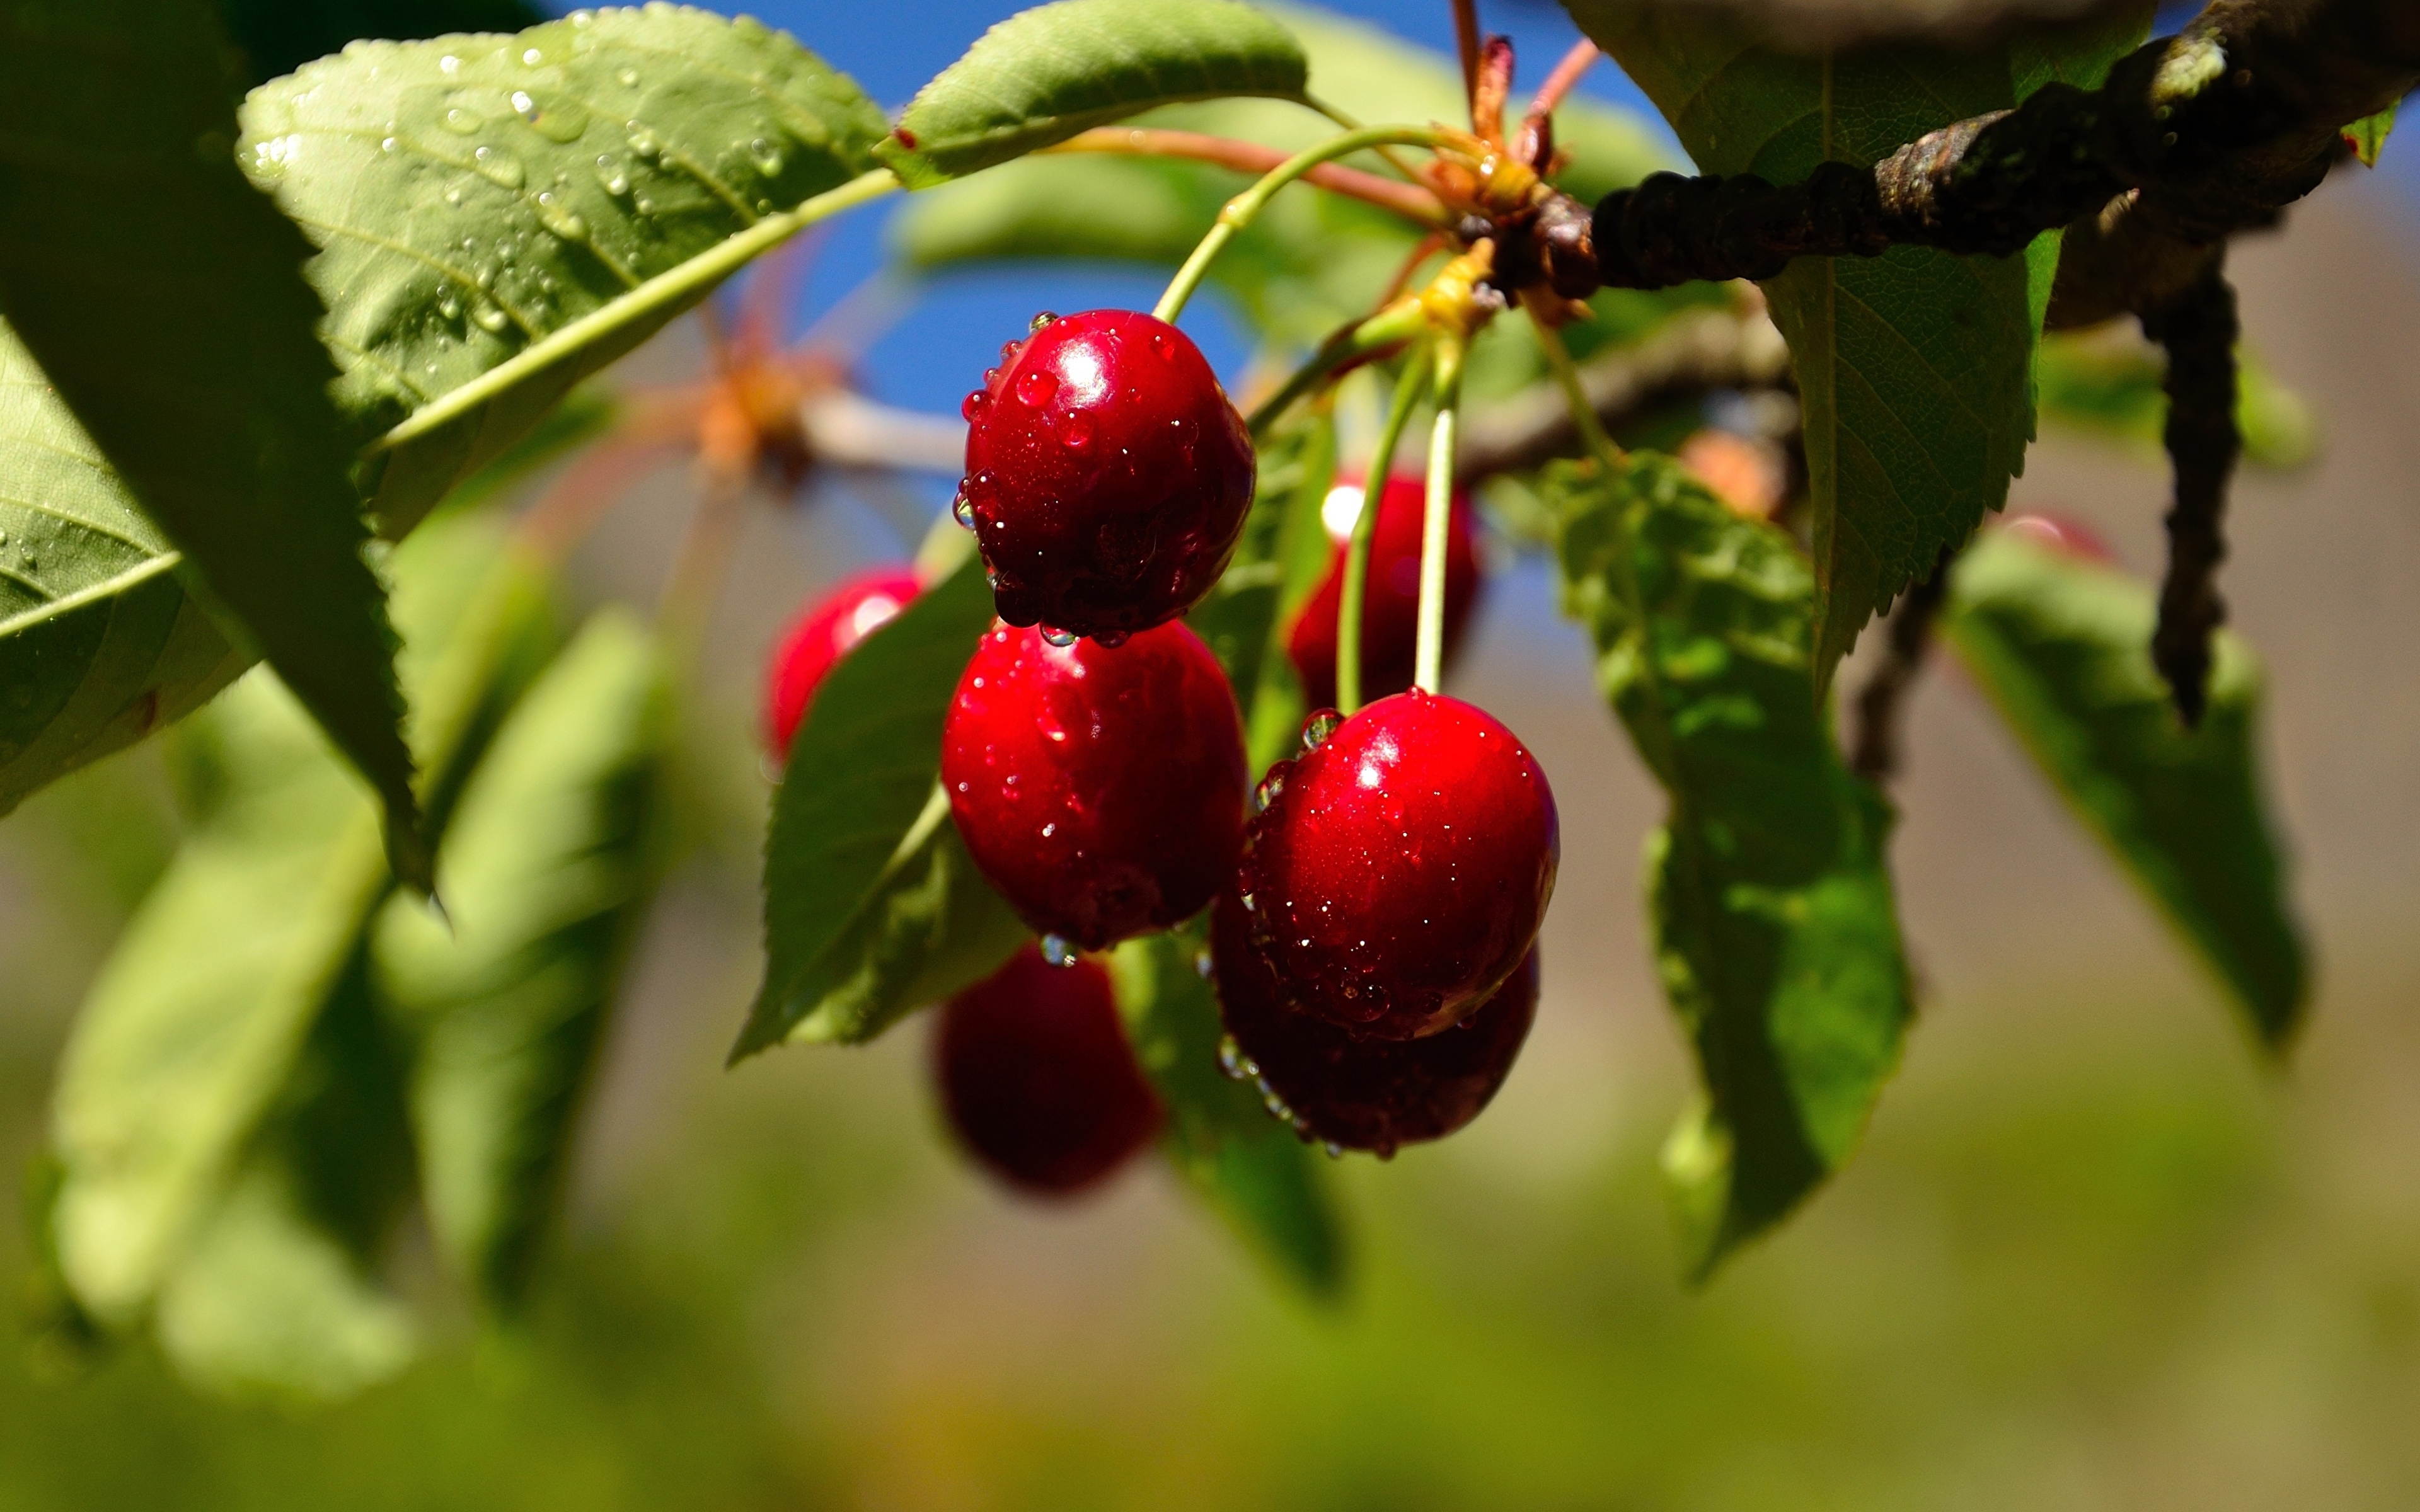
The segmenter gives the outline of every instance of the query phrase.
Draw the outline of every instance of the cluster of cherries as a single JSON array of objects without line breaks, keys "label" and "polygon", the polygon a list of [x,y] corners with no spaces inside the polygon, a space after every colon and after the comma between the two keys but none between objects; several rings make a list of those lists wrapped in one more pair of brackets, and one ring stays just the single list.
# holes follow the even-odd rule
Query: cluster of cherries
[{"label": "cluster of cherries", "polygon": [[[1452,1133],[1477,1115],[1502,1083],[1532,1021],[1539,981],[1534,948],[1559,859],[1556,809],[1544,773],[1512,732],[1472,704],[1412,687],[1422,489],[1389,483],[1374,523],[1362,634],[1365,680],[1381,697],[1347,718],[1324,706],[1306,722],[1301,750],[1251,787],[1238,702],[1217,658],[1182,619],[1226,570],[1252,499],[1256,462],[1248,431],[1194,344],[1171,326],[1138,312],[1098,311],[1037,320],[968,399],[967,475],[955,508],[985,560],[999,617],[967,664],[945,722],[939,772],[958,831],[978,869],[1044,941],[947,1005],[935,1045],[944,1103],[962,1139],[993,1170],[1031,1191],[1075,1192],[1103,1178],[1154,1135],[1162,1113],[1125,1043],[1106,971],[1086,954],[1212,910],[1207,958],[1227,1031],[1221,1059],[1307,1140],[1379,1152]],[[768,734],[783,753],[825,670],[916,593],[912,576],[882,571],[848,581],[799,622],[774,661]],[[1329,573],[1295,625],[1289,647],[1314,708],[1333,702],[1342,544]],[[1455,500],[1448,561],[1448,622],[1458,630],[1478,587],[1467,501]]]}]

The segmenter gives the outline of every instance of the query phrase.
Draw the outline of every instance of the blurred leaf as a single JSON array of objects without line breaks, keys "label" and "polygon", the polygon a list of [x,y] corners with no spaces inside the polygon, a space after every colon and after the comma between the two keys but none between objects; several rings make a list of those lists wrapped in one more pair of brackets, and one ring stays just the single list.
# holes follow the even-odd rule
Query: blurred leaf
[{"label": "blurred leaf", "polygon": [[1979,538],[1956,566],[1941,624],[1952,645],[2064,799],[2216,975],[2266,1047],[2280,1049],[2302,1021],[2308,992],[2304,946],[2290,912],[2259,771],[2260,672],[2252,653],[2233,635],[2219,636],[2210,710],[2197,731],[2182,728],[2148,652],[2158,606],[2150,586],[2000,530]]},{"label": "blurred leaf", "polygon": [[2397,111],[2397,105],[2390,105],[2385,110],[2352,123],[2342,130],[2343,138],[2366,166],[2374,168],[2379,161],[2387,138],[2395,127]]},{"label": "blurred leaf", "polygon": [[802,222],[791,213],[869,170],[883,119],[856,85],[781,34],[700,10],[665,6],[586,12],[514,35],[361,45],[256,91],[243,108],[242,164],[322,250],[304,271],[330,302],[323,335],[345,369],[334,393],[364,442],[388,433],[367,466],[381,532],[399,537],[453,487],[519,441],[582,379],[628,352]]},{"label": "blurred leaf", "polygon": [[767,976],[731,1057],[736,1060],[786,1041],[853,1043],[873,1038],[908,1011],[988,977],[1026,936],[1014,916],[979,878],[957,842],[938,781],[941,726],[956,683],[992,615],[992,601],[981,561],[971,558],[861,641],[827,674],[793,743],[785,776],[776,795],[765,866]]},{"label": "blurred leaf", "polygon": [[[367,537],[348,476],[353,455],[327,388],[335,372],[312,332],[324,312],[296,269],[310,248],[294,227],[248,186],[225,153],[236,133],[224,39],[209,0],[28,0],[0,14],[0,90],[15,125],[0,141],[0,311],[143,507],[206,578],[211,593],[380,795],[390,854],[406,881],[426,887],[429,855],[418,826],[383,589],[361,553]],[[168,606],[152,604],[155,623],[174,618]],[[88,501],[88,482],[59,507]]]},{"label": "blurred leaf", "polygon": [[1180,1175],[1255,1252],[1311,1296],[1334,1298],[1344,1285],[1345,1262],[1342,1227],[1311,1149],[1267,1112],[1249,1085],[1224,1075],[1218,1055],[1222,1030],[1214,995],[1202,965],[1206,948],[1199,919],[1179,929],[1126,941],[1107,957],[1130,1043],[1169,1111],[1162,1149]]},{"label": "blurred leaf", "polygon": [[625,418],[624,405],[617,395],[600,384],[589,384],[577,389],[522,438],[451,490],[443,501],[448,507],[469,508],[499,500],[540,471],[616,429]]},{"label": "blurred leaf", "polygon": [[[118,1326],[137,1313],[194,1238],[288,1076],[391,878],[380,854],[375,809],[290,696],[264,672],[230,688],[194,726],[209,740],[214,794],[178,857],[124,933],[87,997],[61,1062],[53,1134],[67,1172],[55,1222],[62,1268],[83,1303]],[[545,598],[524,563],[473,519],[426,532],[398,551],[396,613],[407,634],[403,675],[419,695],[415,732],[432,830],[442,829],[454,793],[552,633]]]},{"label": "blurred leaf", "polygon": [[230,38],[244,56],[248,85],[256,85],[291,71],[309,61],[340,52],[348,42],[368,39],[406,39],[432,38],[457,33],[514,33],[546,20],[545,12],[526,0],[221,0]]},{"label": "blurred leaf", "polygon": [[[2159,350],[2128,328],[2116,324],[2090,331],[2055,333],[2043,338],[2037,367],[2040,400],[2045,421],[2122,441],[2148,459],[2164,459],[2164,361]],[[2306,464],[2317,453],[2317,424],[2306,403],[2278,382],[2255,351],[2239,347],[2237,420],[2246,461],[2268,468],[2289,469]]]},{"label": "blurred leaf", "polygon": [[182,584],[179,555],[128,496],[103,457],[7,327],[0,322],[0,815],[60,776],[123,748],[192,712],[250,664],[252,656],[234,648]]},{"label": "blurred leaf", "polygon": [[1295,39],[1264,13],[1234,0],[1192,0],[1176,7],[1160,0],[1062,0],[1018,13],[992,27],[960,58],[922,88],[876,152],[910,189],[928,188],[1065,140],[1078,132],[1172,101],[1238,95],[1298,97],[1305,87],[1306,61]]},{"label": "blurred leaf", "polygon": [[1740,1243],[1776,1224],[1849,1155],[1897,1058],[1912,1007],[1884,850],[1892,814],[1883,797],[1845,770],[1822,711],[1807,696],[1815,586],[1792,539],[1777,528],[1736,516],[1670,458],[1637,452],[1609,472],[1600,464],[1558,463],[1545,473],[1548,497],[1560,517],[1564,609],[1594,636],[1601,687],[1671,803],[1667,824],[1647,844],[1658,968],[1669,999],[1695,1043],[1708,1103],[1677,1129],[1666,1149],[1665,1169],[1685,1228],[1691,1273],[1702,1277]]},{"label": "blurred leaf", "polygon": [[1231,563],[1212,593],[1189,612],[1186,622],[1212,648],[1242,704],[1249,727],[1268,660],[1285,658],[1276,636],[1280,625],[1315,589],[1331,551],[1320,511],[1335,474],[1336,428],[1332,413],[1322,408],[1259,446],[1255,497]]},{"label": "blurred leaf", "polygon": [[[1960,258],[1924,248],[1899,248],[1879,258],[1801,259],[1764,287],[1776,321],[1790,342],[1804,412],[1816,566],[1812,678],[1820,692],[1867,621],[2003,502],[2033,428],[2028,387],[2032,336],[2025,259]],[[2015,102],[2007,45],[1951,52],[1911,45],[1831,54],[1792,53],[1761,43],[1742,23],[1694,8],[1643,7],[1621,0],[1568,0],[1575,18],[1661,107],[1701,169],[1714,174],[1756,173],[1777,184],[1803,180],[1825,159],[1867,164],[1935,128]]]},{"label": "blurred leaf", "polygon": [[372,936],[375,984],[416,1044],[410,1096],[427,1210],[442,1254],[499,1306],[520,1300],[564,1180],[575,1122],[626,964],[661,870],[661,766],[674,722],[663,666],[649,633],[620,610],[609,609],[595,619],[525,695],[471,779],[441,856],[440,881],[452,926],[407,897],[390,900]]}]

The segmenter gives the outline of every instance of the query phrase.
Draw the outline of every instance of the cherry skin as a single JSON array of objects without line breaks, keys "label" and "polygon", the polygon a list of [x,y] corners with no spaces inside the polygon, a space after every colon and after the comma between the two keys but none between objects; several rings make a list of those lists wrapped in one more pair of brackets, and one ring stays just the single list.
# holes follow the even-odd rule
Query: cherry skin
[{"label": "cherry skin", "polygon": [[1214,904],[1212,944],[1215,978],[1225,1028],[1265,1094],[1280,1100],[1303,1135],[1337,1147],[1390,1155],[1401,1145],[1442,1138],[1472,1121],[1500,1088],[1531,1026],[1538,995],[1537,951],[1532,948],[1509,980],[1483,1004],[1450,1030],[1412,1041],[1373,1041],[1287,1009],[1284,991],[1249,940],[1250,919],[1230,893]]},{"label": "cherry skin", "polygon": [[1029,944],[994,976],[962,992],[944,1007],[934,1041],[934,1067],[946,1116],[963,1146],[991,1170],[1015,1187],[1044,1196],[1071,1196],[1104,1180],[1152,1138],[1163,1117],[1158,1098],[1143,1077],[1125,1039],[1107,971],[1085,958],[1064,968],[1051,965]]},{"label": "cherry skin", "polygon": [[917,578],[906,567],[877,567],[846,579],[803,611],[784,634],[768,668],[764,734],[774,759],[784,760],[817,687],[838,660],[870,632],[897,615],[922,590]]},{"label": "cherry skin", "polygon": [[1172,620],[1203,597],[1223,572],[1239,537],[1254,489],[1256,463],[1248,431],[1195,345],[1177,329],[1142,313],[1101,310],[1049,319],[1005,353],[962,407],[969,423],[960,518],[970,519],[992,581],[998,615],[1010,625],[1044,625],[1067,634],[1115,637]]},{"label": "cherry skin", "polygon": [[[1420,479],[1391,477],[1381,493],[1371,543],[1361,636],[1362,691],[1365,702],[1411,687],[1415,671],[1420,551],[1426,491]],[[1336,703],[1336,662],[1349,533],[1362,487],[1357,480],[1342,479],[1329,498],[1349,500],[1340,517],[1326,520],[1335,547],[1329,570],[1303,609],[1291,632],[1288,647],[1311,709]],[[1444,653],[1450,662],[1466,625],[1480,587],[1473,513],[1468,493],[1456,490],[1448,517]]]},{"label": "cherry skin", "polygon": [[[1559,862],[1559,826],[1551,790],[1532,756],[1502,724],[1468,702],[1415,689],[1371,704],[1340,724],[1311,750],[1274,766],[1260,789],[1266,807],[1251,821],[1235,887],[1252,918],[1252,940],[1298,1011],[1370,1038],[1403,1040],[1444,1030],[1478,1009],[1507,980],[1532,945],[1550,900]],[[1324,722],[1317,715],[1307,728],[1307,743]]]},{"label": "cherry skin", "polygon": [[2011,512],[2001,528],[2028,541],[2072,559],[2086,561],[2102,565],[2114,565],[2117,558],[2103,536],[2092,526],[2073,517],[2050,511]]},{"label": "cherry skin", "polygon": [[984,637],[963,674],[944,722],[940,774],[959,833],[979,871],[1034,930],[1092,949],[1189,918],[1230,881],[1241,841],[1249,771],[1239,713],[1222,670],[1202,639],[1181,623],[1156,626],[1112,647],[1091,640],[1053,646],[1034,628],[996,625]]}]

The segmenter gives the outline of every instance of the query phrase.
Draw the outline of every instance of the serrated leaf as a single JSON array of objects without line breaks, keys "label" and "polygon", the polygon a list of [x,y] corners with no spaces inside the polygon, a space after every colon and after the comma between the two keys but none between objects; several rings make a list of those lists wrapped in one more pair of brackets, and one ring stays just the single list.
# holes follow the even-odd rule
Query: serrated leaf
[{"label": "serrated leaf", "polygon": [[2261,676],[2256,658],[2236,636],[2218,636],[2209,713],[2195,731],[2181,726],[2148,652],[2158,608],[2153,589],[2116,570],[2063,554],[2006,530],[1981,536],[1956,566],[1940,624],[1947,638],[2058,793],[2219,980],[2265,1047],[2281,1049],[2302,1020],[2308,991],[2304,947],[2290,910],[2260,770]]},{"label": "serrated leaf", "polygon": [[2384,110],[2346,126],[2341,134],[2365,166],[2376,168],[2386,141],[2396,124],[2397,105],[2390,105]]},{"label": "serrated leaf", "polygon": [[971,557],[837,662],[818,689],[795,739],[775,804],[765,865],[766,978],[733,1053],[734,1061],[789,1040],[856,1043],[880,1033],[908,1011],[988,977],[1027,935],[1006,905],[982,883],[956,840],[939,784],[941,725],[961,673],[993,614],[981,560]]},{"label": "serrated leaf", "polygon": [[320,249],[305,271],[329,302],[324,337],[345,371],[334,393],[364,441],[385,434],[366,480],[382,533],[399,537],[454,486],[525,436],[571,388],[703,300],[721,280],[804,224],[883,187],[861,182],[885,123],[859,87],[781,33],[684,7],[582,11],[519,34],[359,45],[253,92],[243,110],[242,162]]},{"label": "serrated leaf", "polygon": [[439,863],[451,928],[411,899],[390,900],[371,938],[372,975],[379,997],[415,1044],[409,1096],[427,1217],[442,1255],[494,1305],[511,1307],[523,1297],[565,1178],[574,1126],[626,964],[661,870],[662,766],[673,726],[670,692],[652,636],[621,610],[601,611],[523,697],[469,782]]},{"label": "serrated leaf", "polygon": [[1169,1111],[1161,1149],[1180,1176],[1252,1250],[1313,1297],[1334,1298],[1346,1280],[1343,1238],[1331,1196],[1309,1147],[1267,1112],[1249,1085],[1223,1075],[1218,1054],[1222,1029],[1214,995],[1198,964],[1206,947],[1199,919],[1180,929],[1124,942],[1107,958],[1129,1042]]},{"label": "serrated leaf", "polygon": [[0,322],[0,815],[56,778],[134,742],[192,712],[251,664],[184,589],[180,556],[129,498],[101,455],[5,324]]},{"label": "serrated leaf", "polygon": [[426,886],[428,856],[418,828],[382,587],[361,553],[367,537],[348,476],[352,450],[326,389],[334,370],[312,332],[324,312],[297,270],[308,243],[246,183],[224,150],[236,134],[224,39],[209,0],[30,0],[0,13],[0,91],[14,124],[0,139],[0,312],[147,514],[208,580],[209,589],[381,796],[391,856],[407,881]]},{"label": "serrated leaf", "polygon": [[1058,143],[1082,131],[1175,101],[1241,95],[1299,97],[1305,86],[1307,60],[1288,30],[1263,12],[1234,0],[1188,0],[1181,6],[1156,0],[1062,0],[1023,11],[993,26],[960,58],[921,89],[877,152],[909,189],[924,189]]},{"label": "serrated leaf", "polygon": [[[2103,329],[2050,334],[2043,339],[2036,365],[2039,398],[2044,422],[2119,441],[2145,460],[2165,463],[2164,356],[2134,331],[2115,324]],[[2254,349],[2239,346],[2236,419],[2246,463],[2274,469],[2291,469],[2309,463],[2318,451],[2318,424],[2307,402],[2279,382]]]},{"label": "serrated leaf", "polygon": [[1690,1272],[1702,1277],[1737,1246],[1776,1223],[1849,1156],[1884,1084],[1896,1067],[1911,1006],[1885,850],[1892,815],[1881,795],[1845,770],[1823,713],[1807,698],[1815,585],[1795,543],[1778,528],[1737,517],[1670,458],[1635,452],[1618,467],[1557,463],[1544,477],[1559,522],[1564,609],[1594,637],[1600,686],[1671,803],[1667,824],[1648,842],[1651,906],[1659,975],[1698,1054],[1706,1100],[1667,1144],[1665,1169],[1684,1229]]},{"label": "serrated leaf", "polygon": [[[137,912],[90,992],[61,1060],[53,1134],[67,1173],[55,1220],[61,1266],[83,1304],[115,1326],[134,1317],[191,1243],[283,1087],[392,879],[381,855],[375,807],[289,694],[264,671],[238,684],[194,723],[211,747],[215,795],[171,867]],[[467,520],[458,530],[427,532],[397,552],[397,615],[408,635],[403,671],[419,696],[416,732],[428,812],[440,828],[466,771],[552,634],[545,598],[524,563]]]},{"label": "serrated leaf", "polygon": [[[1791,346],[1805,419],[1816,572],[1815,654],[1810,669],[1819,692],[1867,621],[2003,502],[2032,430],[2028,381],[2033,332],[2024,259],[1962,258],[1910,246],[1877,258],[1800,259],[1764,287],[1774,316]],[[1793,54],[1761,42],[1743,23],[1692,8],[1639,7],[1622,0],[1566,0],[1575,18],[1658,104],[1703,171],[1758,174],[1777,184],[1800,181],[1826,159],[1869,164],[1932,129],[2015,102],[2006,44],[1954,52],[1911,45],[1832,54]]]}]

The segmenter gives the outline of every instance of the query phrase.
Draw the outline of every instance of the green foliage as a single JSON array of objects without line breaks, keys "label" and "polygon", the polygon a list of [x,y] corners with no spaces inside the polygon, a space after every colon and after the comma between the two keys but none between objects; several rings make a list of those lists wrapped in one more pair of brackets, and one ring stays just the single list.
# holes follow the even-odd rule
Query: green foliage
[{"label": "green foliage", "polygon": [[774,808],[765,863],[766,977],[733,1054],[735,1060],[789,1040],[850,1043],[873,1038],[908,1011],[988,977],[1026,936],[1020,923],[975,872],[955,835],[939,782],[941,725],[959,676],[992,615],[991,598],[981,562],[971,557],[861,641],[826,675],[795,738]]},{"label": "green foliage", "polygon": [[0,815],[58,777],[141,739],[195,708],[250,664],[183,586],[180,556],[128,496],[101,454],[7,327],[0,322]]},{"label": "green foliage", "polygon": [[860,89],[783,35],[686,8],[590,11],[515,35],[362,45],[255,92],[242,111],[241,162],[321,249],[305,272],[330,304],[323,335],[345,371],[334,393],[363,442],[420,417],[370,458],[368,485],[382,532],[399,537],[453,486],[528,433],[577,382],[635,347],[746,261],[839,200],[818,199],[867,172],[884,121]]},{"label": "green foliage", "polygon": [[[1287,705],[1285,688],[1276,682],[1277,663],[1287,663],[1286,682],[1291,683],[1291,665],[1278,636],[1317,585],[1332,552],[1320,512],[1335,476],[1337,436],[1333,415],[1323,409],[1259,447],[1255,498],[1232,563],[1212,594],[1188,614],[1187,622],[1214,651],[1236,693],[1250,731],[1272,719],[1284,726],[1289,741],[1304,712],[1298,691]],[[1251,765],[1256,772],[1268,764],[1256,756]],[[1264,704],[1283,705],[1273,713]]]},{"label": "green foliage", "polygon": [[663,853],[662,768],[672,732],[672,702],[652,636],[622,611],[608,609],[594,619],[523,698],[473,777],[449,832],[438,875],[450,918],[441,920],[408,898],[392,900],[376,926],[372,954],[378,997],[415,1043],[409,1103],[430,1226],[444,1257],[495,1304],[520,1301],[567,1165],[575,1118],[630,948],[659,878]]},{"label": "green foliage", "polygon": [[[382,588],[361,554],[366,536],[347,474],[352,459],[326,390],[334,369],[312,332],[323,311],[295,269],[309,248],[295,227],[249,188],[225,153],[235,135],[224,38],[208,0],[87,4],[38,0],[0,16],[0,92],[15,123],[0,144],[0,313],[148,515],[208,580],[209,592],[380,795],[393,862],[405,880],[426,887],[429,857],[418,829]],[[59,506],[70,511],[105,485],[85,483]],[[174,620],[167,605],[152,603],[154,624]]]},{"label": "green foliage", "polygon": [[1169,1111],[1162,1149],[1187,1184],[1280,1273],[1313,1296],[1333,1298],[1343,1287],[1345,1257],[1342,1230],[1315,1156],[1289,1126],[1271,1117],[1249,1084],[1224,1075],[1219,1065],[1220,1020],[1207,976],[1202,919],[1177,930],[1127,941],[1108,958],[1129,1042]]},{"label": "green foliage", "polygon": [[2373,168],[2377,165],[2387,139],[2396,125],[2397,105],[2389,105],[2385,110],[2348,125],[2341,133],[2364,165]]},{"label": "green foliage", "polygon": [[1980,538],[1957,564],[1940,625],[2062,797],[2215,974],[2265,1047],[2281,1050],[2301,1022],[2308,993],[2304,946],[2290,913],[2259,771],[2260,673],[2253,655],[2231,634],[2218,637],[2209,711],[2198,730],[2182,727],[2147,650],[2158,610],[2153,591],[2115,570],[2074,558],[2006,531]]},{"label": "green foliage", "polygon": [[1548,498],[1559,516],[1564,607],[1595,639],[1601,687],[1671,803],[1667,824],[1647,845],[1657,964],[1669,999],[1695,1043],[1708,1098],[1667,1144],[1665,1169],[1683,1220],[1693,1274],[1705,1275],[1734,1247],[1776,1223],[1850,1154],[1883,1084],[1895,1069],[1911,1004],[1884,849],[1892,816],[1885,800],[1844,768],[1823,714],[1807,697],[1815,586],[1795,544],[1779,529],[1735,516],[1669,458],[1636,453],[1619,463],[1559,464],[1547,473]]},{"label": "green foliage", "polygon": [[1176,7],[1156,0],[1062,0],[1019,13],[991,28],[960,59],[920,90],[877,152],[909,189],[927,188],[1058,143],[1081,131],[1172,101],[1238,95],[1300,97],[1308,67],[1300,48],[1282,26],[1238,0],[1193,0]]},{"label": "green foliage", "polygon": [[[2124,442],[2147,460],[2164,460],[2167,401],[2164,389],[2164,361],[2158,349],[2131,332],[2115,328],[2052,334],[2042,340],[2036,369],[2039,399],[2044,422]],[[2245,462],[2274,469],[2290,469],[2308,463],[2317,453],[2318,424],[2306,403],[2277,380],[2254,351],[2240,347],[2237,354],[2239,377],[2236,415]]]}]

